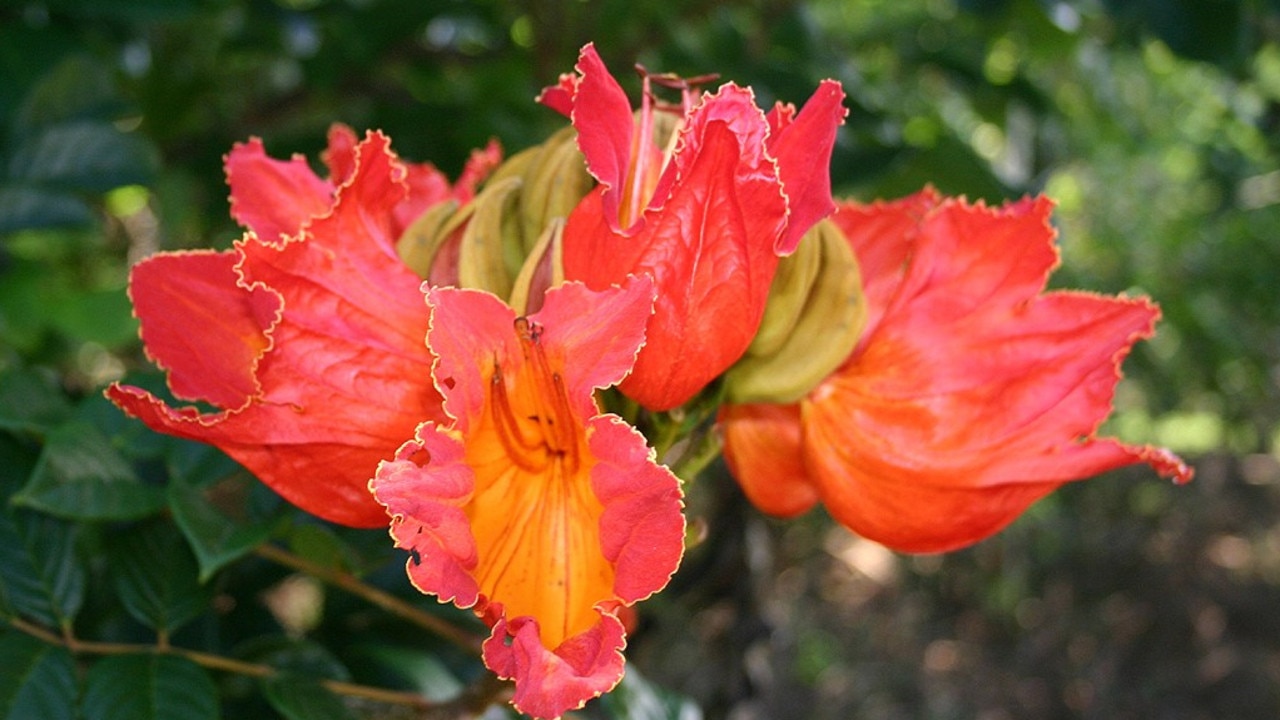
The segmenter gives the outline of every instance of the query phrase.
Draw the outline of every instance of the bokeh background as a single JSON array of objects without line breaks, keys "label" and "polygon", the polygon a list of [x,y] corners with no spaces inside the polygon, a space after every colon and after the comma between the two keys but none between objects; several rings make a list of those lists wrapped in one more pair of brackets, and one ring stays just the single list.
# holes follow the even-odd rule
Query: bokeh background
[{"label": "bokeh background", "polygon": [[[0,9],[0,476],[11,531],[42,511],[30,483],[60,457],[68,468],[113,453],[151,486],[183,481],[203,491],[236,472],[210,454],[153,439],[103,405],[99,388],[126,375],[149,382],[125,291],[129,263],[159,249],[226,247],[240,234],[228,215],[221,156],[236,142],[258,135],[277,158],[299,152],[316,161],[330,122],[387,131],[400,155],[457,173],[468,153],[496,136],[510,153],[541,141],[564,121],[532,101],[592,41],[621,80],[635,89],[632,63],[688,76],[711,72],[754,89],[761,103],[803,100],[825,76],[845,84],[850,112],[830,168],[837,194],[865,200],[903,196],[926,185],[990,202],[1043,192],[1055,198],[1063,263],[1052,285],[1149,295],[1164,308],[1159,333],[1129,357],[1108,432],[1173,448],[1195,461],[1200,476],[1189,486],[1173,488],[1144,471],[1121,472],[1062,489],[998,537],[951,556],[898,556],[836,528],[820,511],[786,524],[755,515],[722,471],[697,484],[689,504],[710,530],[666,592],[645,605],[629,654],[636,675],[653,682],[588,710],[594,718],[1280,718],[1280,3],[1275,0],[815,0],[808,2],[629,0],[458,2],[411,0],[3,0]],[[185,538],[213,588],[186,632],[189,643],[237,653],[271,635],[290,647],[312,647],[360,681],[422,688],[475,672],[429,643],[403,643],[403,629],[366,617],[341,593],[317,589],[315,617],[294,627],[263,599],[293,576],[221,546],[206,548],[189,522],[135,512],[60,517],[85,588],[112,587],[101,543],[116,523],[147,525],[146,543]],[[397,593],[399,561],[378,550],[384,538],[327,527],[260,498],[262,534],[312,557],[334,557]],[[87,593],[66,619],[87,634],[109,639],[145,635],[121,603]],[[288,715],[287,706],[216,677],[227,717]]]}]

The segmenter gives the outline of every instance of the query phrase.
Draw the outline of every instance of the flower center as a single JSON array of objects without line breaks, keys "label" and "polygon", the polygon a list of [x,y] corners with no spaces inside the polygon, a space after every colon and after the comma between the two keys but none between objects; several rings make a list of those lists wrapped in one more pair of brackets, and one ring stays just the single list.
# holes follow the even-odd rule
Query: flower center
[{"label": "flower center", "polygon": [[562,376],[551,367],[540,339],[542,328],[522,317],[515,320],[515,328],[520,344],[524,362],[518,370],[515,385],[524,392],[522,397],[513,398],[500,364],[495,359],[490,405],[497,434],[510,459],[522,469],[532,472],[543,472],[554,462],[562,463],[564,472],[577,473],[581,463],[579,443],[581,432],[573,416]]},{"label": "flower center", "polygon": [[591,475],[595,462],[588,449],[585,421],[574,413],[562,374],[563,364],[541,341],[542,328],[522,317],[514,321],[521,355],[494,362],[487,408],[467,435],[467,457],[475,478],[474,493],[466,508],[477,550],[476,579],[484,596],[503,604],[508,617],[536,617],[543,641],[551,648],[591,627],[599,618],[594,606],[613,597],[614,570],[601,549],[599,522],[604,509],[591,487]]}]

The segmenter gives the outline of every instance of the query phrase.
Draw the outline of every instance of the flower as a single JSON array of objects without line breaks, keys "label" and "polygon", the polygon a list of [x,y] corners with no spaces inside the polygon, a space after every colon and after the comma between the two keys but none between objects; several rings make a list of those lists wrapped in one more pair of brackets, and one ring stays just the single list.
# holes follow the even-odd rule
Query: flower
[{"label": "flower", "polygon": [[156,254],[133,267],[129,290],[148,357],[168,372],[168,385],[177,398],[211,404],[216,410],[205,412],[194,406],[174,408],[140,388],[114,384],[105,392],[116,404],[157,431],[216,445],[295,505],[333,522],[371,528],[387,523],[385,511],[368,493],[367,483],[379,461],[391,455],[424,419],[443,418],[440,396],[430,382],[431,356],[423,342],[428,324],[418,277],[397,258],[394,246],[406,216],[421,206],[467,192],[485,171],[488,156],[476,160],[455,189],[436,182],[429,166],[404,166],[391,151],[387,137],[372,132],[359,144],[340,126],[331,132],[327,159],[334,174],[332,182],[318,179],[298,156],[287,162],[266,158],[259,140],[237,146],[226,160],[234,216],[252,230],[229,251],[185,251]]},{"label": "flower", "polygon": [[[335,191],[356,174],[359,162],[357,152],[359,141],[353,129],[336,122],[328,131],[328,147],[322,156],[330,174],[327,180],[315,175],[303,156],[295,155],[287,162],[268,157],[261,139],[252,138],[245,144],[237,143],[224,162],[231,193],[231,214],[240,224],[254,232],[259,239],[271,242],[294,236],[313,219],[328,213],[333,206]],[[473,152],[457,183],[451,186],[446,176],[429,163],[401,163],[402,181],[408,188],[391,210],[391,234],[397,239],[409,224],[431,206],[449,199],[465,203],[474,197],[477,186],[501,160],[501,148],[494,140],[484,149]]]},{"label": "flower", "polygon": [[868,313],[865,329],[847,362],[797,403],[726,405],[720,417],[728,463],[750,499],[765,512],[792,517],[821,501],[836,520],[864,536],[905,552],[938,552],[966,546],[999,531],[1030,505],[1064,483],[1141,461],[1184,483],[1193,471],[1166,449],[1125,444],[1096,434],[1109,412],[1121,362],[1137,339],[1150,336],[1160,311],[1147,300],[1063,291],[1044,292],[1046,280],[1058,261],[1046,198],[1026,199],[996,208],[943,198],[928,190],[899,201],[872,205],[842,204],[833,218],[851,244],[861,266]]},{"label": "flower", "polygon": [[779,104],[767,114],[757,107],[752,90],[729,83],[695,101],[687,83],[679,83],[685,95],[665,149],[659,145],[661,127],[671,127],[667,108],[655,107],[649,92],[650,81],[672,82],[669,78],[647,76],[638,122],[622,89],[603,64],[592,45],[585,46],[580,55],[576,75],[566,75],[539,98],[545,104],[570,116],[590,172],[600,183],[568,217],[563,238],[564,276],[601,290],[631,274],[650,274],[658,287],[658,298],[636,366],[619,389],[649,409],[664,410],[685,403],[741,356],[756,332],[779,257],[793,251],[805,231],[833,209],[827,167],[838,126],[844,121],[843,92],[838,82],[825,80],[797,116],[792,106]]},{"label": "flower", "polygon": [[493,629],[483,648],[484,662],[501,677],[515,680],[514,706],[535,717],[557,717],[610,689],[622,678],[625,637],[617,612],[663,588],[682,556],[684,527],[680,486],[669,470],[657,464],[643,437],[618,417],[599,413],[592,392],[615,384],[631,367],[653,304],[652,282],[642,276],[599,293],[572,282],[547,291],[540,312],[522,318],[489,292],[435,287],[426,292],[432,315],[427,342],[437,359],[432,373],[449,420],[425,422],[391,460],[381,464],[369,487],[392,516],[391,533],[397,545],[413,553],[406,567],[415,587],[461,607],[472,607]]}]

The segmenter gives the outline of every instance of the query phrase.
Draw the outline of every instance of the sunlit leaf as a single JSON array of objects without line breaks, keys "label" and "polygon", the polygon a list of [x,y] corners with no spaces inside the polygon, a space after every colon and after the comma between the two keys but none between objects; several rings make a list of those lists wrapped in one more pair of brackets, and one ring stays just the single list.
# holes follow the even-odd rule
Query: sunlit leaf
[{"label": "sunlit leaf", "polygon": [[131,615],[153,629],[171,633],[198,616],[208,607],[212,594],[212,587],[199,583],[197,562],[183,538],[174,526],[166,522],[153,521],[109,536],[109,549],[117,594]]},{"label": "sunlit leaf", "polygon": [[56,516],[79,520],[125,520],[141,518],[155,513],[165,505],[164,489],[142,483],[129,465],[101,432],[87,423],[73,422],[57,428],[49,435],[40,459],[27,484],[11,499],[14,504],[34,508]]},{"label": "sunlit leaf", "polygon": [[0,701],[0,720],[70,720],[75,717],[76,681],[75,671],[70,653],[63,648],[48,644],[28,635],[12,630],[0,631]]},{"label": "sunlit leaf", "polygon": [[192,720],[215,719],[219,717],[219,705],[216,687],[205,670],[191,661],[174,655],[154,654],[114,655],[97,661],[87,674],[82,705],[84,720]]},{"label": "sunlit leaf", "polygon": [[6,608],[29,620],[51,627],[69,626],[84,599],[85,574],[75,550],[76,525],[36,512],[14,508],[0,513],[0,591]]}]

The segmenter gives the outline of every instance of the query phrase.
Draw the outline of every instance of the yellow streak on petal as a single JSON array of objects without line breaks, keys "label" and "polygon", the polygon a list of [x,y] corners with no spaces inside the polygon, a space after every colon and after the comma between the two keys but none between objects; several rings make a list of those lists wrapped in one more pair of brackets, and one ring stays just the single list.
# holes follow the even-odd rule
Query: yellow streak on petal
[{"label": "yellow streak on petal", "polygon": [[[475,493],[466,509],[477,546],[478,562],[473,572],[481,591],[489,600],[502,603],[507,617],[532,616],[538,621],[544,645],[553,649],[566,639],[590,628],[599,618],[593,606],[613,597],[614,569],[600,551],[599,520],[604,509],[590,487],[590,472],[595,462],[588,452],[584,424],[555,396],[555,381],[547,375],[548,367],[517,361],[503,365],[497,381],[486,382],[486,410],[471,427],[465,440],[467,461],[475,475]],[[539,438],[535,447],[516,439],[510,424],[514,423],[520,439]]]}]

